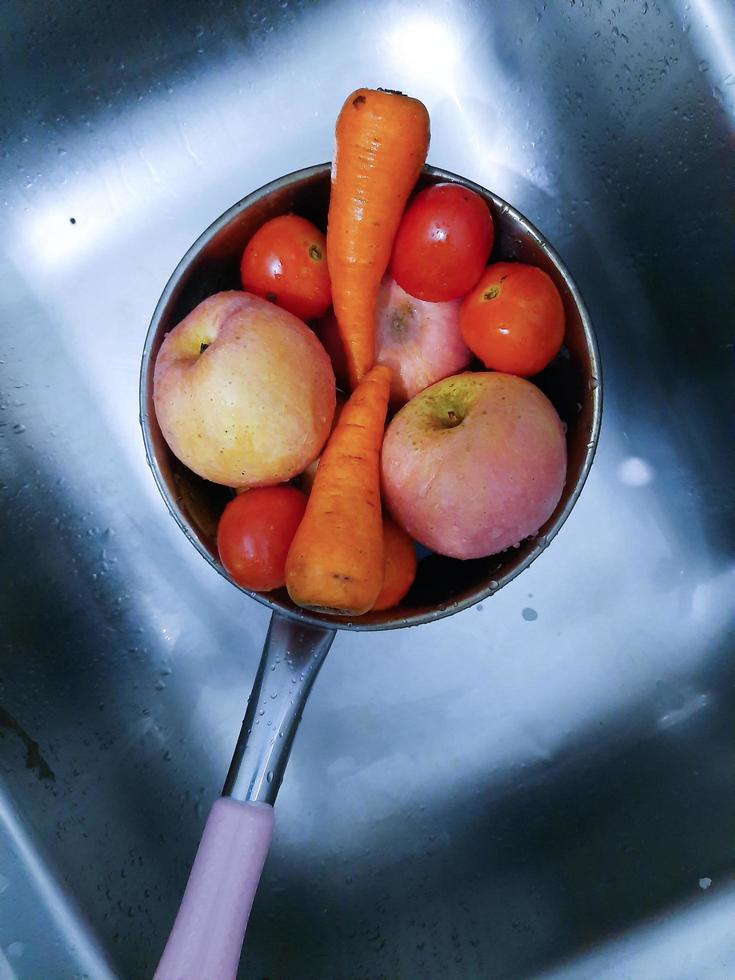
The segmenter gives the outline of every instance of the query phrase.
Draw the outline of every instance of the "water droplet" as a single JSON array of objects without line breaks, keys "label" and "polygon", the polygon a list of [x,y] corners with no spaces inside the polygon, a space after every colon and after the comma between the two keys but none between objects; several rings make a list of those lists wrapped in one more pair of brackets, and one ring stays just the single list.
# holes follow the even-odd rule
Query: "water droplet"
[{"label": "water droplet", "polygon": [[262,708],[258,711],[258,715],[261,716],[262,716],[265,714],[265,710]]},{"label": "water droplet", "polygon": [[494,580],[490,580],[489,585],[489,589],[493,591],[498,589],[499,587],[499,583],[498,581],[493,579]]},{"label": "water droplet", "polygon": [[278,697],[278,692],[272,692],[270,696],[271,699],[274,700]]},{"label": "water droplet", "polygon": [[273,782],[274,775],[273,771],[269,770],[266,775],[266,779],[269,784]]},{"label": "water droplet", "polygon": [[703,890],[709,889],[712,884],[712,879],[708,877],[703,877],[698,880],[699,887]]},{"label": "water droplet", "polygon": [[534,621],[538,619],[538,614],[536,610],[530,607],[525,607],[522,611],[522,615],[523,619],[529,622]]},{"label": "water droplet", "polygon": [[26,430],[26,426],[21,423],[16,423],[13,427],[13,432],[16,434],[23,434]]},{"label": "water droplet", "polygon": [[483,606],[480,602],[479,604],[477,604],[475,608],[476,608],[477,612],[482,612],[484,607]]},{"label": "water droplet", "polygon": [[23,956],[25,948],[25,944],[18,941],[16,941],[9,944],[7,948],[7,952],[8,956],[14,959],[18,959]]}]

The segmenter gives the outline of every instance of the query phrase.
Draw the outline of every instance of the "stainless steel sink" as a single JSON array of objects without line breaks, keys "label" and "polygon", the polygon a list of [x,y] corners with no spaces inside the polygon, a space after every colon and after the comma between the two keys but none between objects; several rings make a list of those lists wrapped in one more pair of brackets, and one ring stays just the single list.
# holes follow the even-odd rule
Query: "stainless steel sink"
[{"label": "stainless steel sink", "polygon": [[602,443],[583,497],[549,552],[492,600],[441,623],[390,634],[340,635],[312,695],[279,799],[274,843],[251,920],[241,971],[243,978],[510,978],[687,980],[735,976],[733,829],[735,818],[735,524],[732,398],[735,390],[732,142],[735,117],[735,11],[730,0],[554,0],[406,4],[302,3],[26,3],[10,0],[0,36],[0,157],[2,225],[0,395],[0,952],[0,978],[149,977],[173,919],[208,807],[222,785],[267,624],[267,612],[232,588],[201,560],[167,515],[147,469],[137,421],[137,372],[148,319],[171,270],[198,233],[230,204],[275,176],[331,157],[333,120],[345,94],[360,83],[401,88],[424,99],[432,116],[431,163],[465,175],[514,203],[554,242],[582,290],[600,339],[607,386]]}]

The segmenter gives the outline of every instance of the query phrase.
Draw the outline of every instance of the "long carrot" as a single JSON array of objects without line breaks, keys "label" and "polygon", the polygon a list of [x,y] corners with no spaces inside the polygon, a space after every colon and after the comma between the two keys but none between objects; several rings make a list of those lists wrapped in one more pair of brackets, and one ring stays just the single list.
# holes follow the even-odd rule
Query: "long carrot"
[{"label": "long carrot", "polygon": [[321,456],[304,517],[292,542],[286,561],[286,586],[293,601],[302,607],[344,615],[361,615],[372,607],[382,589],[384,567],[379,465],[379,459],[390,387],[390,368],[379,364],[365,375],[345,406]]},{"label": "long carrot", "polygon": [[334,309],[345,348],[351,382],[354,387],[373,364],[375,337],[375,305],[378,288],[389,262],[394,239],[406,203],[425,161],[429,143],[429,117],[425,106],[419,101],[396,92],[361,88],[349,95],[338,117],[327,234],[327,253]]}]

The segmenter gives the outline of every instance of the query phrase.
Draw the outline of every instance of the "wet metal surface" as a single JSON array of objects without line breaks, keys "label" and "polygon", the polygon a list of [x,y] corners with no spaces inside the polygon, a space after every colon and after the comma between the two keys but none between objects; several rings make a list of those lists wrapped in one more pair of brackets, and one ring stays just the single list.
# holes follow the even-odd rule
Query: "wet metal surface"
[{"label": "wet metal surface", "polygon": [[240,197],[274,177],[330,157],[333,120],[346,92],[361,83],[401,88],[424,99],[432,116],[431,163],[474,179],[517,206],[555,245],[581,289],[598,334],[605,371],[605,418],[599,452],[581,501],[548,552],[494,598],[447,620],[408,631],[339,636],[311,696],[278,800],[276,832],[246,944],[242,977],[389,977],[718,978],[735,974],[732,826],[735,822],[734,518],[732,145],[735,114],[735,13],[729,0],[602,2],[393,3],[133,3],[9,3],[0,37],[0,319],[0,632],[0,977],[140,977],[151,973],[176,909],[207,809],[222,785],[267,626],[269,612],[231,587],[204,562],[170,520],[147,469],[137,421],[137,373],[148,320],[171,270],[202,229]]}]

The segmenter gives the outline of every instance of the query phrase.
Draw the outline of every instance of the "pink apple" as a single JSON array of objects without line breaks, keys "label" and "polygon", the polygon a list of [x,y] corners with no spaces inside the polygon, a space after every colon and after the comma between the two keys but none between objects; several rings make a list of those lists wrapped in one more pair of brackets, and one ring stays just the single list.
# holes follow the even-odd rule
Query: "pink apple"
[{"label": "pink apple", "polygon": [[206,299],[166,336],[156,359],[154,378],[154,402],[157,419],[168,445],[182,462],[205,479],[233,487],[253,487],[281,483],[299,474],[316,458],[329,434],[335,407],[335,381],[328,355],[311,330],[297,317],[267,301],[246,292],[227,291]]},{"label": "pink apple", "polygon": [[519,377],[493,372],[467,372],[441,381],[416,396],[395,415],[387,430],[382,451],[382,479],[385,504],[398,522],[415,540],[441,554],[464,560],[495,554],[535,533],[552,513],[561,496],[566,476],[566,443],[562,423],[548,398],[533,384]]},{"label": "pink apple", "polygon": [[463,341],[459,325],[460,300],[436,303],[421,301],[409,295],[390,277],[386,276],[381,284],[377,301],[376,338],[376,361],[391,366],[393,373],[391,400],[394,406],[403,404],[429,385],[463,370],[470,362],[471,354]]}]

